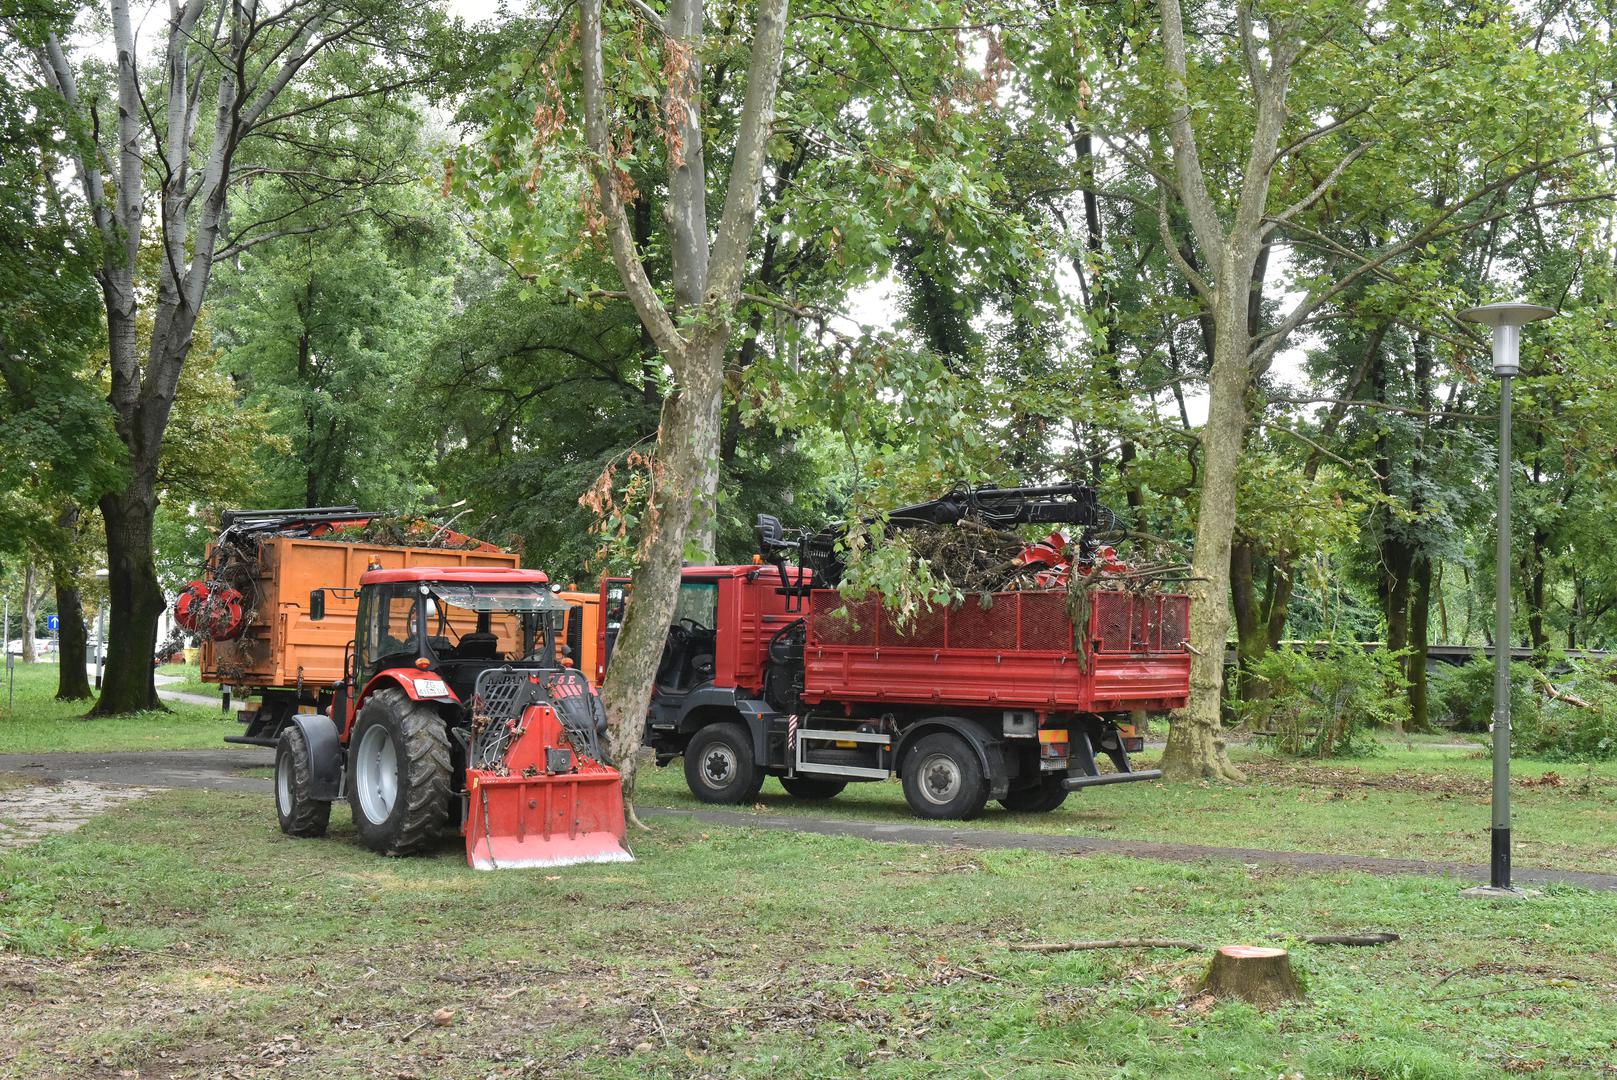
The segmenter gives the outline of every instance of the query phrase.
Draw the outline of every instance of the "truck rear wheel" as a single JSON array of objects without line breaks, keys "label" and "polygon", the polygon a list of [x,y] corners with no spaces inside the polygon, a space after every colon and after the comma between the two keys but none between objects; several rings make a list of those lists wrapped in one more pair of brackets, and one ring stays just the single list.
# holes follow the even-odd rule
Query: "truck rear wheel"
[{"label": "truck rear wheel", "polygon": [[430,706],[410,700],[402,690],[389,688],[374,693],[361,708],[350,743],[349,779],[351,808],[356,829],[364,845],[386,855],[416,854],[429,842],[444,819],[450,795],[450,750],[444,720]]},{"label": "truck rear wheel", "polygon": [[951,732],[937,732],[920,738],[907,755],[903,776],[903,788],[906,800],[914,813],[924,818],[962,820],[973,818],[981,812],[987,800],[988,788],[981,763],[975,751],[964,738]]},{"label": "truck rear wheel", "polygon": [[750,738],[746,730],[739,723],[715,723],[702,728],[690,740],[684,752],[684,770],[690,792],[700,801],[727,804],[747,803],[755,800],[763,784],[764,774],[756,763]]},{"label": "truck rear wheel", "polygon": [[1061,806],[1069,793],[1060,785],[1065,775],[1041,778],[1031,785],[1010,791],[999,801],[1006,810],[1022,813],[1039,813],[1053,811]]},{"label": "truck rear wheel", "polygon": [[275,774],[276,799],[279,824],[282,832],[290,836],[307,838],[323,836],[327,831],[331,806],[330,801],[313,799],[313,766],[308,742],[302,730],[293,724],[283,731],[277,743]]},{"label": "truck rear wheel", "polygon": [[832,798],[839,794],[847,785],[847,781],[804,777],[778,777],[779,781],[786,792],[795,798],[807,800],[824,800]]}]

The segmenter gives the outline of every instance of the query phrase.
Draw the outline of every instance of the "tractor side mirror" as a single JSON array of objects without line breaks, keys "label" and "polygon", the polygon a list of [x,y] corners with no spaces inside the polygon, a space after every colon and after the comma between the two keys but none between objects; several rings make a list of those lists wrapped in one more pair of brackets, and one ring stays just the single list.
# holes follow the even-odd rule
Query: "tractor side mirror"
[{"label": "tractor side mirror", "polygon": [[323,620],[325,616],[325,597],[323,589],[316,589],[311,591],[309,601],[309,618],[313,621]]}]

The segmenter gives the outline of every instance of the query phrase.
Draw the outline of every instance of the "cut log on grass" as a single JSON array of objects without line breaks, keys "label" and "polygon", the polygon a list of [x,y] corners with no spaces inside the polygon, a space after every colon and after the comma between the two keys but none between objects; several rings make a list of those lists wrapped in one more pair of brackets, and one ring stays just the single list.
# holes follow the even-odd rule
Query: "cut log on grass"
[{"label": "cut log on grass", "polygon": [[1201,988],[1216,998],[1234,998],[1260,1006],[1270,1006],[1303,999],[1303,994],[1290,965],[1287,950],[1277,948],[1231,944],[1217,950]]}]

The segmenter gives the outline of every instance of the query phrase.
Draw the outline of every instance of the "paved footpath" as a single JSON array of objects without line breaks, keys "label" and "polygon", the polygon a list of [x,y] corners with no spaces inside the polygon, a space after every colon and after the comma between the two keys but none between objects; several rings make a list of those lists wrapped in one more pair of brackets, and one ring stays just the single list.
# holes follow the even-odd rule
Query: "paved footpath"
[{"label": "paved footpath", "polygon": [[[1475,882],[1488,880],[1487,866],[1419,860],[1199,845],[1172,844],[1098,837],[914,823],[879,822],[787,814],[642,806],[637,809],[642,818],[684,819],[712,825],[802,832],[883,842],[950,846],[984,850],[1030,850],[1069,856],[1104,854],[1178,862],[1235,861],[1250,865],[1287,866],[1303,872],[1351,871],[1376,874],[1450,877]],[[245,773],[273,767],[272,749],[241,746],[212,750],[0,755],[0,773],[33,778],[71,805],[87,787],[116,790],[118,798],[131,798],[164,788],[198,788],[270,795],[271,780]],[[1512,877],[1524,885],[1568,884],[1603,891],[1617,891],[1617,874],[1516,867]],[[74,828],[90,815],[75,815]],[[46,794],[31,788],[34,799]]]}]

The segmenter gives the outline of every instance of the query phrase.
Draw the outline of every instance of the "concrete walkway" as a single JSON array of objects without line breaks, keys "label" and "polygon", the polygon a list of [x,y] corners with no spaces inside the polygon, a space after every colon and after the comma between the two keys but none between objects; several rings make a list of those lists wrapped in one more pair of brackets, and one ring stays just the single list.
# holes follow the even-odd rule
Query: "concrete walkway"
[{"label": "concrete walkway", "polygon": [[[951,846],[983,850],[1030,850],[1069,856],[1104,854],[1178,862],[1233,861],[1251,865],[1284,866],[1303,872],[1349,871],[1385,875],[1418,875],[1485,883],[1489,875],[1487,866],[1420,860],[1155,842],[934,824],[875,822],[855,819],[726,810],[639,806],[642,819],[680,819],[718,826],[801,832],[882,842]],[[81,783],[142,789],[197,788],[270,795],[272,784],[268,778],[244,775],[247,771],[273,768],[274,750],[245,745],[212,750],[0,755],[0,771],[54,784]],[[1605,891],[1617,891],[1617,874],[1517,867],[1512,874],[1517,882],[1533,885],[1564,884]]]}]

